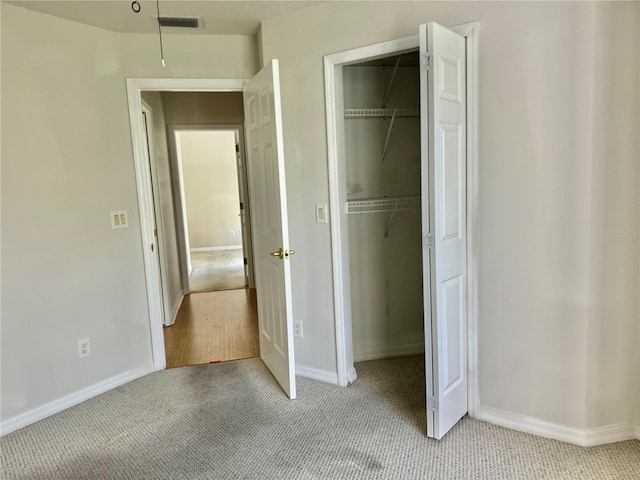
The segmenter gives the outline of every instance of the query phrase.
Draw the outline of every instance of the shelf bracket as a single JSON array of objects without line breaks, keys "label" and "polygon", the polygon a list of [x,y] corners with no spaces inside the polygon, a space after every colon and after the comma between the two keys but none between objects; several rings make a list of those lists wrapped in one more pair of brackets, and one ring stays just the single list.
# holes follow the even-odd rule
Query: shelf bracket
[{"label": "shelf bracket", "polygon": [[382,108],[386,108],[387,102],[390,95],[393,84],[401,59],[402,55],[399,55],[396,61],[393,72],[383,100]]},{"label": "shelf bracket", "polygon": [[394,109],[389,125],[389,126],[386,138],[383,149],[382,156],[382,161],[384,161],[386,157],[387,152],[390,138],[394,122],[396,117],[397,109]]},{"label": "shelf bracket", "polygon": [[398,210],[398,204],[396,204],[394,209],[385,227],[384,236],[386,238],[387,238],[394,219],[395,215]]}]

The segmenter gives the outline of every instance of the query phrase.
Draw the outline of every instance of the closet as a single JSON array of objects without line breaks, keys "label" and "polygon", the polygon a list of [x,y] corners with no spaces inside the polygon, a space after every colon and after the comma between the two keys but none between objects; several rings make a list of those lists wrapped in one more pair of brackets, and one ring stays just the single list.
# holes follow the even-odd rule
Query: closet
[{"label": "closet", "polygon": [[[468,227],[476,225],[477,173],[476,140],[476,23],[449,28],[433,23],[419,25],[417,35],[324,56],[326,86],[328,157],[336,318],[336,338],[338,383],[345,386],[358,378],[354,362],[372,359],[424,353],[427,425],[427,436],[439,439],[477,402],[477,391],[468,379],[469,372],[476,376],[476,292],[475,259],[466,253],[477,251],[475,236],[468,237]],[[472,206],[467,216],[467,203]],[[472,271],[470,283],[467,271]]]},{"label": "closet", "polygon": [[347,227],[348,235],[352,333],[354,361],[359,361],[424,353],[424,308],[423,291],[421,201],[420,73],[418,50],[344,67],[343,72]]}]

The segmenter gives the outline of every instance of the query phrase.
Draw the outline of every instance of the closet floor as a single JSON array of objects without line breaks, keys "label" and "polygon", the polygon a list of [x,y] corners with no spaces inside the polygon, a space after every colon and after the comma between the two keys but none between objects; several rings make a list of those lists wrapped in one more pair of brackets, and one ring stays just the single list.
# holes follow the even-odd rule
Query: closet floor
[{"label": "closet floor", "polygon": [[257,302],[255,289],[239,289],[220,291],[195,293],[185,296],[173,326],[164,327],[164,336],[167,368],[171,368],[258,357],[259,353]]}]

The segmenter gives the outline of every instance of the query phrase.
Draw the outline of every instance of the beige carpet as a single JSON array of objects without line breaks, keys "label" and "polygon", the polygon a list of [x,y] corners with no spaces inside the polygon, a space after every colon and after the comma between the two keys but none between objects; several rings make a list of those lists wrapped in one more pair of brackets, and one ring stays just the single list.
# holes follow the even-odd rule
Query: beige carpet
[{"label": "beige carpet", "polygon": [[245,284],[243,253],[242,249],[231,250],[204,252],[191,252],[191,260],[193,269],[189,279],[190,292],[197,292],[243,288]]},{"label": "beige carpet", "polygon": [[587,449],[505,429],[465,417],[441,442],[425,438],[424,429],[425,418],[424,373],[421,356],[368,362],[357,365],[359,379],[350,387],[342,388],[298,377],[298,400],[289,401],[258,359],[168,370],[147,376],[2,438],[2,479],[384,479],[537,480],[637,480],[640,476],[640,442],[632,441]]}]

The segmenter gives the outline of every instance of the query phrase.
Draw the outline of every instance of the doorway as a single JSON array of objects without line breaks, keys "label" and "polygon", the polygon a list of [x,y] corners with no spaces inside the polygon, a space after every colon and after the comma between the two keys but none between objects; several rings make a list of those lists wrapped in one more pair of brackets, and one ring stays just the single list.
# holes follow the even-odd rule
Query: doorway
[{"label": "doorway", "polygon": [[[179,223],[177,230],[184,249],[181,253],[185,295],[173,325],[164,327],[164,334],[167,368],[171,368],[259,357],[257,295],[250,279],[251,238],[247,212],[249,207],[243,132],[241,125],[171,125],[167,127],[173,170],[179,192],[173,194],[180,214],[176,216]],[[241,103],[237,102],[228,114],[233,118],[240,114]],[[216,93],[206,93],[199,96],[200,102],[204,103]],[[169,107],[171,99],[180,101],[181,94],[173,94],[166,102]],[[173,121],[170,107],[166,115]]]},{"label": "doorway", "polygon": [[[423,292],[424,337],[426,389],[427,435],[439,439],[467,412],[473,412],[477,403],[476,374],[476,238],[477,166],[476,119],[477,25],[472,23],[450,29],[431,23],[420,26],[417,36],[325,56],[325,72],[331,211],[336,212],[331,218],[338,375],[339,384],[346,385],[356,379],[354,364],[358,342],[354,313],[364,306],[354,294],[363,291],[362,285],[353,285],[350,252],[354,228],[348,214],[367,212],[372,216],[384,211],[387,217],[363,229],[380,230],[386,239],[390,236],[402,210],[420,211],[421,222],[417,254],[412,255],[414,262],[422,264],[422,281],[412,281],[409,286],[419,286]],[[417,199],[415,193],[395,191],[393,175],[381,174],[377,180],[364,178],[362,184],[348,182],[359,170],[346,159],[355,152],[347,140],[350,130],[369,128],[348,125],[351,118],[384,119],[386,133],[371,142],[369,137],[364,146],[375,144],[377,152],[368,152],[368,164],[360,169],[374,169],[373,164],[388,161],[387,155],[392,151],[393,125],[400,117],[413,115],[420,119],[419,142],[420,169],[413,176],[420,181]],[[419,101],[417,112],[408,105],[386,105],[393,81],[403,57],[418,49]],[[389,57],[395,57],[395,66],[381,89],[356,80],[355,96],[345,81],[362,74],[345,71],[356,65],[376,66]],[[379,105],[346,105],[353,98],[361,100],[370,93],[369,88],[379,96]],[[399,353],[411,353],[416,334],[405,337]],[[396,252],[394,248],[382,246],[379,253],[383,258]],[[388,280],[381,281],[388,292],[393,289]],[[411,179],[396,184],[411,187]],[[406,302],[398,301],[396,306],[406,308]],[[397,346],[392,345],[387,354],[393,354]],[[371,238],[371,232],[365,232],[361,238]],[[358,198],[360,192],[368,194],[367,198]],[[369,170],[360,174],[371,176]],[[382,309],[388,316],[390,308]]]},{"label": "doorway", "polygon": [[163,338],[165,349],[165,365],[170,368],[255,357],[259,355],[256,298],[256,290],[248,289],[251,252],[248,191],[245,170],[242,94],[207,92],[191,93],[142,90],[140,94],[143,107],[143,123],[150,152],[148,169],[153,201],[154,236],[157,242],[158,272],[164,304]]},{"label": "doorway", "polygon": [[180,127],[171,125],[168,130],[173,144],[173,153],[179,185],[183,216],[182,232],[184,236],[186,273],[189,293],[245,288],[249,285],[248,252],[244,242],[249,239],[249,229],[244,212],[246,197],[243,187],[245,183],[241,145],[242,131],[240,127],[218,127],[198,126]]},{"label": "doorway", "polygon": [[[140,226],[147,292],[154,370],[162,370],[167,366],[162,319],[162,299],[158,269],[153,268],[162,225],[155,231],[154,212],[149,162],[145,155],[141,97],[144,92],[195,95],[204,92],[212,92],[239,95],[243,105],[241,122],[245,127],[247,150],[246,176],[251,203],[259,209],[254,218],[247,207],[244,213],[250,218],[251,234],[244,239],[251,238],[252,244],[248,250],[262,267],[255,270],[262,275],[252,275],[249,261],[249,286],[253,276],[257,297],[258,323],[260,358],[290,399],[296,398],[295,365],[293,345],[293,323],[290,261],[295,252],[289,245],[280,89],[279,62],[274,58],[251,79],[190,79],[178,78],[150,79],[130,78],[126,80],[133,153],[138,199]],[[197,100],[186,110],[181,104],[177,111],[202,114],[202,103]],[[177,235],[178,242],[184,243],[184,236]],[[179,216],[182,210],[176,207],[174,215]],[[179,190],[175,185],[170,187],[174,192]],[[187,253],[182,244],[178,250]],[[182,285],[188,285],[183,274]]]}]

